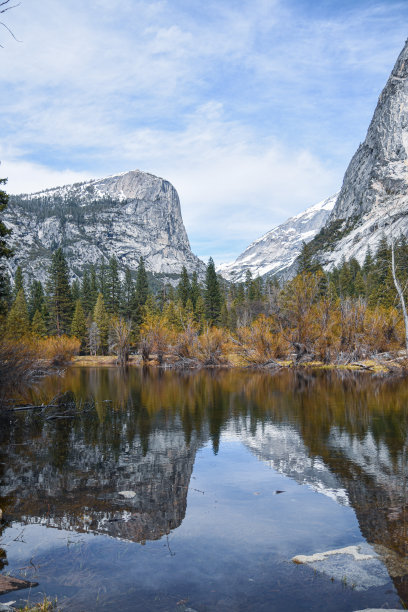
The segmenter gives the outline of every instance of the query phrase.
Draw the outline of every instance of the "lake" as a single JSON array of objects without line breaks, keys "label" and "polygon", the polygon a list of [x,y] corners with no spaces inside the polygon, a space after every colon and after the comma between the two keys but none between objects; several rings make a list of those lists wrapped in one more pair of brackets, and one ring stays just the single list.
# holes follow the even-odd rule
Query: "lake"
[{"label": "lake", "polygon": [[[407,483],[408,383],[403,380],[374,378],[371,374],[281,371],[275,374],[240,370],[211,370],[183,373],[154,369],[70,368],[64,377],[50,377],[23,397],[16,398],[17,404],[51,404],[43,410],[24,410],[3,414],[0,421],[0,504],[5,520],[0,526],[0,569],[38,583],[38,587],[0,596],[0,601],[37,602],[46,593],[64,610],[177,611],[353,611],[371,608],[404,609],[408,604],[408,522]],[[333,551],[295,564],[294,556],[309,556]]]}]

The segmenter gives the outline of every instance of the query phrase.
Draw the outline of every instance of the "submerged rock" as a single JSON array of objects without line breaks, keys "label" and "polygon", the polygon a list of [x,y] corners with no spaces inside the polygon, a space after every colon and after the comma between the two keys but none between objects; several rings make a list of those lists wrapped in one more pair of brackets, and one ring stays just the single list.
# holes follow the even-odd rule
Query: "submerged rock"
[{"label": "submerged rock", "polygon": [[128,490],[124,490],[126,491],[122,491],[118,492],[119,495],[126,499],[133,499],[135,496],[136,498],[136,493],[134,491]]},{"label": "submerged rock", "polygon": [[345,586],[349,586],[357,590],[363,590],[384,585],[388,583],[390,579],[388,572],[375,551],[369,544],[362,543],[357,545],[317,553],[309,556],[303,555],[299,555],[292,558],[293,563],[305,564],[317,571],[331,578],[342,582]]}]

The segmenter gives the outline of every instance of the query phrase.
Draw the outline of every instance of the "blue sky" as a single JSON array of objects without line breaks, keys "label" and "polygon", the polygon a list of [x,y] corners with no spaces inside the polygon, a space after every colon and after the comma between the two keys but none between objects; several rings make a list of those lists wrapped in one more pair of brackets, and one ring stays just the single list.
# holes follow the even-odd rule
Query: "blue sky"
[{"label": "blue sky", "polygon": [[9,192],[31,191],[87,178],[100,177],[136,168],[162,176],[172,182],[180,195],[183,216],[193,251],[206,260],[211,254],[217,263],[233,260],[250,242],[277,224],[337,191],[353,152],[364,137],[378,98],[408,34],[408,1],[235,0],[121,0],[120,4],[107,0],[41,0],[22,0],[21,5],[3,16],[21,42],[15,42],[4,29],[0,29],[0,59],[1,175],[9,176]]}]

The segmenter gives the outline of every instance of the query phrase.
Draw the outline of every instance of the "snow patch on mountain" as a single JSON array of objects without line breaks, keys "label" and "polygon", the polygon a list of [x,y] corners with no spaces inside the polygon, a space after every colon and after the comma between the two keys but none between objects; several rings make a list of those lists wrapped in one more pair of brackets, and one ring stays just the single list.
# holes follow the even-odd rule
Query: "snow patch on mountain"
[{"label": "snow patch on mountain", "polygon": [[336,202],[338,193],[332,196],[310,207],[305,211],[289,219],[281,225],[277,226],[256,240],[232,263],[224,263],[217,268],[217,272],[229,281],[240,282],[245,281],[245,275],[249,269],[253,277],[267,275],[280,275],[291,266],[300,253],[303,242],[309,242],[321,230]]}]

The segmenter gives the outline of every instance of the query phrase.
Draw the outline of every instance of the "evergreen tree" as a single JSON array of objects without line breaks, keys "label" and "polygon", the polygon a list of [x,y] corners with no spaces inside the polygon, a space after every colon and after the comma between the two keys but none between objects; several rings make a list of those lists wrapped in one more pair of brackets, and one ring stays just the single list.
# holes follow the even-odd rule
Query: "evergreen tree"
[{"label": "evergreen tree", "polygon": [[215,269],[214,263],[212,258],[210,258],[207,266],[205,284],[204,300],[205,304],[205,315],[208,322],[212,325],[219,323],[222,303],[222,298],[218,278]]},{"label": "evergreen tree", "polygon": [[30,328],[27,305],[23,289],[20,289],[9,313],[7,317],[6,326],[6,331],[9,337],[13,339],[21,339],[29,334]]},{"label": "evergreen tree", "polygon": [[353,281],[349,265],[344,259],[343,257],[341,265],[339,272],[339,288],[341,297],[348,297],[353,295]]},{"label": "evergreen tree", "polygon": [[0,316],[4,316],[8,309],[10,297],[10,281],[8,272],[4,261],[13,255],[12,249],[8,246],[7,241],[8,236],[11,234],[11,230],[7,228],[2,219],[2,212],[6,209],[8,201],[8,196],[5,191],[1,189],[1,185],[4,185],[7,181],[7,179],[0,179]]},{"label": "evergreen tree", "polygon": [[69,334],[72,314],[72,300],[67,263],[61,248],[59,248],[53,253],[47,284],[47,295],[49,310],[51,332],[58,335]]},{"label": "evergreen tree", "polygon": [[135,289],[133,298],[132,317],[138,326],[141,324],[143,317],[143,307],[147,300],[149,293],[148,279],[143,257],[140,257],[139,264],[137,272]]},{"label": "evergreen tree", "polygon": [[179,300],[181,300],[183,307],[185,307],[188,299],[190,298],[191,292],[191,288],[189,279],[187,271],[184,265],[182,269],[180,281],[177,287],[177,295]]},{"label": "evergreen tree", "polygon": [[38,311],[43,318],[43,311],[45,304],[45,296],[43,286],[41,282],[42,281],[34,280],[30,287],[28,307],[28,311],[30,319],[32,322],[35,312]]},{"label": "evergreen tree", "polygon": [[228,328],[228,324],[229,314],[226,302],[224,300],[223,302],[220,314],[220,323],[221,327],[226,328],[224,329]]},{"label": "evergreen tree", "polygon": [[87,326],[82,304],[80,299],[77,299],[71,325],[71,335],[76,337],[77,339],[81,341],[81,346],[84,347],[87,334]]},{"label": "evergreen tree", "polygon": [[228,327],[231,332],[235,332],[237,328],[237,314],[235,306],[232,304],[228,312]]},{"label": "evergreen tree", "polygon": [[81,283],[80,296],[84,312],[87,316],[92,311],[94,306],[91,293],[91,287],[89,271],[85,270],[83,274]]},{"label": "evergreen tree", "polygon": [[127,266],[125,270],[125,275],[121,292],[121,312],[125,319],[130,320],[132,312],[132,302],[134,290],[134,285],[130,269]]},{"label": "evergreen tree", "polygon": [[364,277],[368,277],[367,276],[373,269],[373,259],[371,250],[370,246],[368,246],[365,257],[362,270]]},{"label": "evergreen tree", "polygon": [[198,323],[200,331],[202,331],[204,327],[205,321],[205,304],[203,296],[200,294],[198,297],[196,304],[194,320]]},{"label": "evergreen tree", "polygon": [[47,329],[45,321],[43,316],[40,310],[36,310],[33,316],[31,324],[31,331],[35,336],[43,338],[47,336]]},{"label": "evergreen tree", "polygon": [[80,287],[80,285],[78,279],[75,279],[72,284],[71,289],[71,294],[73,303],[76,303],[78,299],[80,299],[81,292]]},{"label": "evergreen tree", "polygon": [[201,295],[201,291],[200,286],[198,282],[198,276],[196,271],[194,271],[192,277],[191,284],[191,288],[190,295],[194,310],[195,310],[197,301],[200,295]]},{"label": "evergreen tree", "polygon": [[106,278],[106,294],[105,298],[106,308],[109,313],[115,315],[119,314],[120,298],[120,281],[118,267],[118,262],[115,256],[112,256],[109,261],[109,263]]},{"label": "evergreen tree", "polygon": [[106,263],[104,258],[102,258],[102,261],[99,268],[98,283],[97,283],[99,291],[102,295],[104,299],[105,300],[106,300],[107,294],[107,268]]},{"label": "evergreen tree", "polygon": [[18,266],[15,273],[14,282],[13,292],[14,300],[21,289],[25,293],[23,277],[21,266]]},{"label": "evergreen tree", "polygon": [[316,260],[310,243],[305,243],[303,240],[301,251],[296,261],[297,263],[297,270],[298,274],[306,273],[310,273],[312,274],[318,271],[321,267],[319,263]]},{"label": "evergreen tree", "polygon": [[108,342],[109,324],[109,319],[108,314],[106,310],[102,293],[98,295],[93,314],[93,320],[96,324],[99,334],[100,341],[100,345],[103,351],[105,351],[107,347]]},{"label": "evergreen tree", "polygon": [[98,288],[97,276],[95,267],[92,263],[89,270],[90,272],[90,300],[89,304],[90,308],[89,312],[93,311],[94,308],[96,303],[97,299],[99,293]]}]

